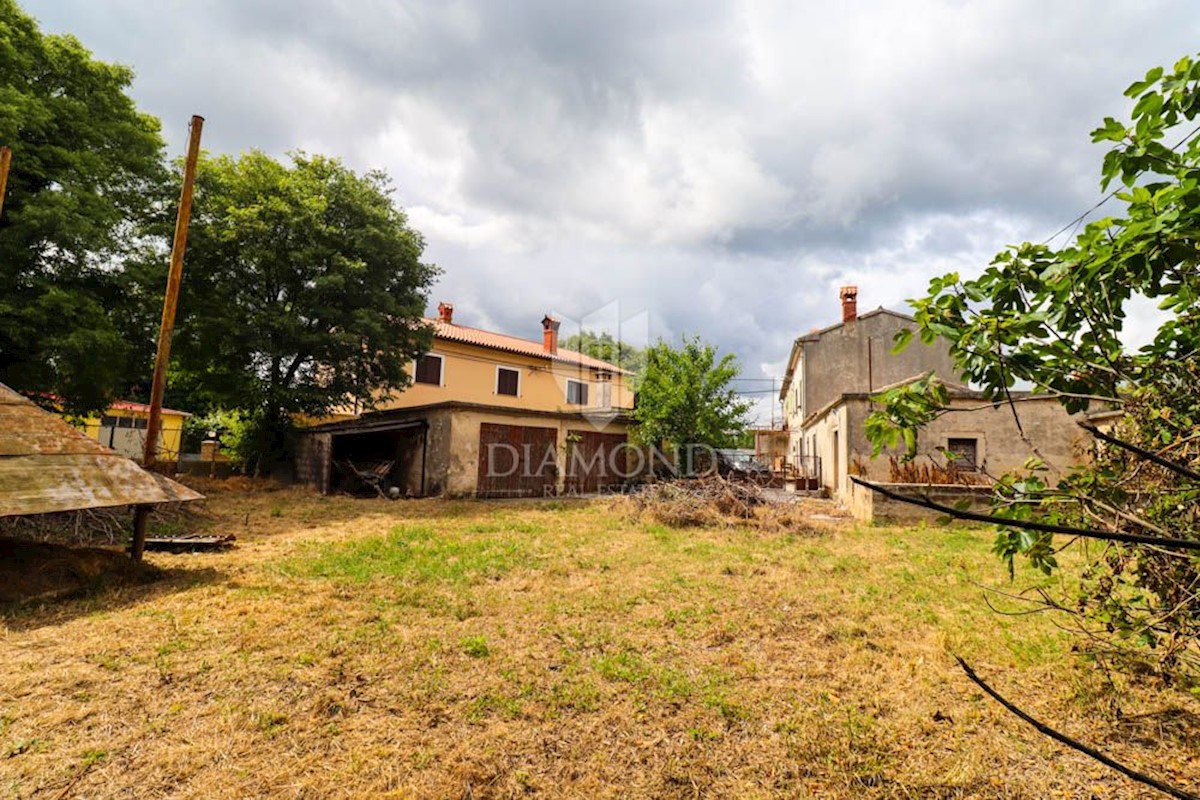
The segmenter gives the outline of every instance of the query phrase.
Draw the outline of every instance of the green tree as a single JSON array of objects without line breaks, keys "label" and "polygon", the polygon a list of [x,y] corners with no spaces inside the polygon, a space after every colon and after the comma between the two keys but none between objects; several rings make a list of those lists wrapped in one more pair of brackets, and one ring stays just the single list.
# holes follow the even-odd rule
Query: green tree
[{"label": "green tree", "polygon": [[712,447],[733,447],[746,427],[750,403],[741,399],[730,385],[740,372],[735,358],[731,353],[718,358],[716,349],[697,338],[685,337],[680,348],[674,348],[662,340],[645,350],[645,364],[633,416],[637,422],[637,437],[644,442],[657,445],[661,443],[676,449],[689,445],[706,445]]},{"label": "green tree", "polygon": [[608,331],[596,332],[585,329],[569,336],[562,343],[563,348],[579,352],[615,365],[637,376],[644,370],[646,358],[645,350],[615,338]]},{"label": "green tree", "polygon": [[122,333],[120,322],[125,314],[120,265],[130,250],[132,225],[146,219],[165,174],[158,120],[139,112],[126,93],[133,76],[131,69],[98,61],[73,37],[43,34],[12,0],[0,0],[0,143],[12,146],[12,162],[0,231],[0,377],[19,390],[60,394],[72,412],[98,409],[122,389],[136,351]]},{"label": "green tree", "polygon": [[[188,396],[195,410],[243,411],[254,430],[244,439],[259,469],[282,455],[294,415],[322,416],[342,407],[371,408],[382,395],[405,388],[410,379],[405,365],[429,347],[431,336],[421,319],[436,268],[420,261],[425,242],[391,200],[389,178],[379,171],[357,175],[335,159],[296,153],[287,166],[258,151],[239,157],[204,158],[200,163],[175,337],[170,391]],[[144,292],[162,294],[162,254],[151,254],[139,271]]]},{"label": "green tree", "polygon": [[[1018,381],[1056,397],[1071,412],[1109,408],[1123,411],[1115,432],[1121,439],[1193,468],[1197,464],[1196,427],[1200,422],[1200,332],[1197,308],[1200,296],[1200,168],[1200,61],[1184,57],[1171,69],[1155,68],[1125,91],[1134,104],[1129,122],[1108,118],[1092,135],[1093,141],[1112,143],[1103,161],[1101,184],[1121,208],[1093,221],[1061,249],[1027,242],[1000,253],[978,278],[965,280],[955,273],[932,280],[927,296],[912,301],[922,340],[947,339],[964,378],[1001,401]],[[1102,652],[1152,654],[1166,672],[1200,674],[1200,561],[1158,548],[1114,543],[1085,555],[1086,566],[1068,595],[1046,601],[1072,615]],[[1017,518],[1035,514],[1072,525],[1200,540],[1197,506],[1200,488],[1190,479],[1121,450],[1106,448],[1090,463],[1051,487],[1035,451],[1026,473],[1004,476],[996,486],[996,513]],[[889,392],[870,426],[878,447],[913,439],[913,431],[945,411],[946,393],[934,380]],[[1067,545],[1045,533],[1000,532],[995,551],[1009,561],[1022,553],[1047,573],[1057,568],[1056,551]],[[1151,343],[1132,353],[1121,342],[1122,329],[1137,297],[1154,299],[1168,314]]]}]

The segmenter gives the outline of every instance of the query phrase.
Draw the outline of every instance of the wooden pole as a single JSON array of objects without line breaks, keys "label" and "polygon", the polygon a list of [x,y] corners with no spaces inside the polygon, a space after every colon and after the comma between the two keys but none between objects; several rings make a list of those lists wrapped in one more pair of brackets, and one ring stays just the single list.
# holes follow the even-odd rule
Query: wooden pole
[{"label": "wooden pole", "polygon": [[7,186],[7,182],[11,159],[11,148],[8,146],[0,146],[0,212],[2,212]]},{"label": "wooden pole", "polygon": [[[182,276],[183,260],[186,247],[201,135],[204,118],[195,114],[191,120],[190,135],[171,254],[151,391],[149,417],[147,425],[143,462],[146,469],[153,469],[156,461],[161,424],[161,414],[167,368]],[[136,508],[131,555],[134,560],[141,560],[144,551],[146,528],[149,506],[141,505]]]}]

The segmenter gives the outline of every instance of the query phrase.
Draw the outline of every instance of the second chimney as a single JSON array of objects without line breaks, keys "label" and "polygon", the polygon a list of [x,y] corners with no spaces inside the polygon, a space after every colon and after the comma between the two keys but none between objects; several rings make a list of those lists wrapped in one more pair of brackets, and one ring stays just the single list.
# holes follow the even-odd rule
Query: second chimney
[{"label": "second chimney", "polygon": [[839,294],[842,306],[842,323],[848,323],[857,320],[857,286],[843,286]]},{"label": "second chimney", "polygon": [[543,342],[544,350],[551,354],[557,354],[558,338],[558,334],[560,321],[547,314],[542,320],[543,330]]},{"label": "second chimney", "polygon": [[448,324],[453,324],[452,320],[454,308],[453,304],[444,302],[440,302],[438,306],[438,315],[439,321]]}]

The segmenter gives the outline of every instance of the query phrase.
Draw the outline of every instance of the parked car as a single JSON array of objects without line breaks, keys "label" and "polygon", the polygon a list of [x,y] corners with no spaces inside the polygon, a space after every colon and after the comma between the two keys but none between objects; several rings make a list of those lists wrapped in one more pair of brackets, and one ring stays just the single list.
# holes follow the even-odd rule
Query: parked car
[{"label": "parked car", "polygon": [[717,449],[717,469],[720,476],[730,480],[735,480],[755,483],[761,485],[769,484],[772,476],[769,467],[756,460],[752,451],[733,449]]}]

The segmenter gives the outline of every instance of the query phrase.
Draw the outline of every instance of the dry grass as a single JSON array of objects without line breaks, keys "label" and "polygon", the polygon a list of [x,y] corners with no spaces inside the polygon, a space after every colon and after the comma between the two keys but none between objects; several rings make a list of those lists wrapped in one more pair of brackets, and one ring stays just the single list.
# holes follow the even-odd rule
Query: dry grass
[{"label": "dry grass", "polygon": [[114,586],[145,584],[160,580],[164,577],[161,571],[149,564],[133,562],[125,554],[114,548],[68,546],[20,539],[0,538],[0,604],[25,603],[51,600]]},{"label": "dry grass", "polygon": [[1102,673],[1070,656],[1069,643],[1044,617],[998,617],[985,608],[972,581],[999,580],[1002,568],[987,552],[990,534],[967,530],[859,528],[825,519],[820,536],[737,527],[678,529],[636,521],[599,503],[489,503],[324,499],[292,490],[211,496],[215,530],[238,534],[239,548],[228,554],[152,557],[170,576],[157,584],[102,591],[81,599],[7,611],[0,651],[0,797],[672,797],[1136,797],[1138,789],[1103,768],[1046,740],[986,700],[955,670],[948,652],[961,652],[990,682],[1047,720],[1165,778],[1200,789],[1200,702],[1151,686],[1120,686],[1121,719]]}]

